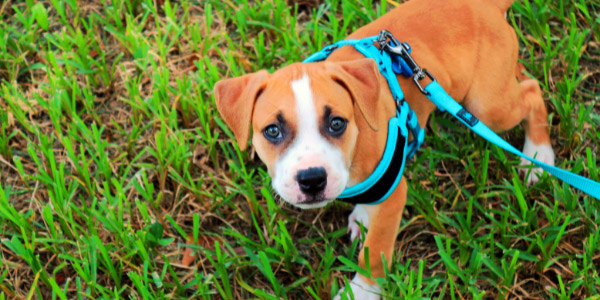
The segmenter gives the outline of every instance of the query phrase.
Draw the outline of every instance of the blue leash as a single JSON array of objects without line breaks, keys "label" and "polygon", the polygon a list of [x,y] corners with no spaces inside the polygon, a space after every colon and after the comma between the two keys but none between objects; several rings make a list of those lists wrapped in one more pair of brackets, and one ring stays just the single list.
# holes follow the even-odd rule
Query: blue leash
[{"label": "blue leash", "polygon": [[572,186],[600,200],[600,183],[554,166],[549,165],[526,155],[501,138],[494,132],[472,115],[458,103],[447,94],[443,88],[439,85],[437,81],[432,81],[425,89],[427,97],[442,111],[447,111],[476,133],[488,141],[512,153],[528,160],[558,178],[566,182]]},{"label": "blue leash", "polygon": [[[406,61],[413,70],[413,81],[424,95],[425,94],[441,111],[447,111],[476,133],[488,141],[514,154],[526,159],[574,187],[600,200],[600,183],[554,166],[549,165],[526,155],[511,145],[500,137],[488,127],[471,114],[450,96],[446,92],[426,69],[421,69],[412,58],[408,50],[410,49],[406,43],[402,43],[394,42],[398,46],[394,46],[380,38],[380,48],[386,51],[399,56]],[[419,81],[427,77],[431,78],[431,82],[423,89]],[[380,35],[384,35],[386,40],[395,41],[391,33],[386,31],[382,31]]]}]

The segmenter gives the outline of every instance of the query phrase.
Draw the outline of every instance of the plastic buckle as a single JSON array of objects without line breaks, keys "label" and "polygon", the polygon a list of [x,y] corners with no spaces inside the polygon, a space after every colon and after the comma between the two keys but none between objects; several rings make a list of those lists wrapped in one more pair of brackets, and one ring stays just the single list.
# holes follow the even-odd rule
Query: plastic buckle
[{"label": "plastic buckle", "polygon": [[457,114],[457,116],[461,119],[468,125],[471,127],[475,126],[479,121],[478,119],[465,109],[463,107]]}]

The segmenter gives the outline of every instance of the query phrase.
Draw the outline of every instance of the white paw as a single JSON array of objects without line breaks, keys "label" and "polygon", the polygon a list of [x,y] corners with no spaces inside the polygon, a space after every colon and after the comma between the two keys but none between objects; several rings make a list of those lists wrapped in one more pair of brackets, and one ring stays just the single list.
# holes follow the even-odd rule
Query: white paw
[{"label": "white paw", "polygon": [[350,233],[350,237],[352,241],[356,238],[361,236],[361,226],[357,222],[362,224],[365,229],[368,229],[369,225],[369,215],[366,209],[365,210],[365,205],[359,205],[356,205],[353,211],[348,218],[348,232]]},{"label": "white paw", "polygon": [[[357,273],[350,283],[350,285],[346,287],[341,289],[338,293],[333,299],[336,300],[346,299],[365,300],[381,300],[381,288],[376,284],[373,285],[366,283]],[[342,296],[346,296],[343,299]]]},{"label": "white paw", "polygon": [[[526,137],[524,146],[523,153],[528,156],[536,159],[547,164],[554,166],[555,159],[555,155],[551,145],[547,144],[536,145],[532,142]],[[538,182],[544,169],[538,168],[532,168],[530,172],[528,168],[519,169],[522,174],[530,173],[526,179],[527,186],[530,186]],[[531,164],[527,159],[521,158],[521,162],[520,165],[527,166]]]}]

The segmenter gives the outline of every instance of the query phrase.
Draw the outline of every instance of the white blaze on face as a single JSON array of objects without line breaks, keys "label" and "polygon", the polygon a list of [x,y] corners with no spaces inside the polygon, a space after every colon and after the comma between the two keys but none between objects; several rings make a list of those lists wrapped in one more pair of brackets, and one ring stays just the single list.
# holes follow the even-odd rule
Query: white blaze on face
[{"label": "white blaze on face", "polygon": [[[298,121],[295,139],[286,151],[274,164],[273,188],[284,200],[301,208],[312,208],[325,206],[329,202],[335,199],[344,189],[348,181],[349,173],[344,161],[344,156],[340,149],[328,142],[321,134],[319,130],[318,115],[314,102],[309,77],[305,74],[302,78],[291,83],[295,99],[296,112]],[[324,202],[309,204],[302,204],[302,202],[311,200],[300,189],[296,179],[298,171],[307,169],[312,167],[324,167],[327,173],[327,184],[323,193]]]}]

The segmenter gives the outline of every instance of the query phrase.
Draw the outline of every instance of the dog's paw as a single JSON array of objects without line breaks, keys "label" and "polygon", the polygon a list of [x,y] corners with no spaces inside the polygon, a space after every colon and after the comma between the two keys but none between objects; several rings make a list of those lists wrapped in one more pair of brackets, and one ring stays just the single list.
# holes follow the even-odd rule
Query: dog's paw
[{"label": "dog's paw", "polygon": [[361,226],[357,222],[362,224],[365,229],[368,229],[369,225],[369,215],[364,206],[359,204],[360,205],[356,205],[353,211],[348,218],[348,232],[350,233],[350,237],[352,241],[356,238],[361,236]]},{"label": "dog's paw", "polygon": [[371,285],[365,282],[357,273],[350,283],[350,285],[339,290],[338,294],[332,299],[337,300],[347,299],[364,300],[381,300],[381,288],[376,284]]},{"label": "dog's paw", "polygon": [[[547,144],[536,145],[532,142],[526,137],[524,146],[523,153],[528,156],[536,159],[547,164],[554,166],[555,160],[555,155],[551,145]],[[538,168],[532,168],[530,172],[528,168],[523,168],[518,171],[522,174],[527,174],[529,171],[529,174],[526,179],[527,186],[530,186],[538,182],[544,169]],[[521,158],[520,166],[528,166],[532,163],[525,159]]]}]

